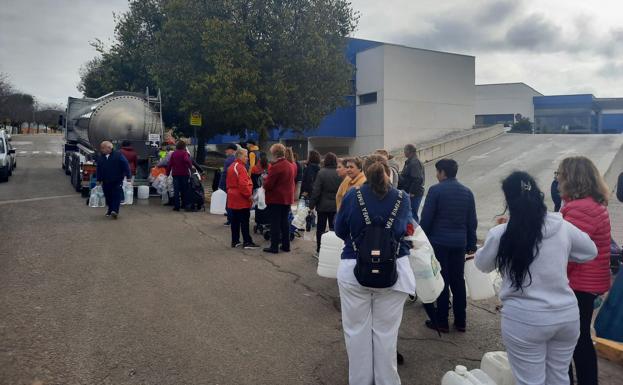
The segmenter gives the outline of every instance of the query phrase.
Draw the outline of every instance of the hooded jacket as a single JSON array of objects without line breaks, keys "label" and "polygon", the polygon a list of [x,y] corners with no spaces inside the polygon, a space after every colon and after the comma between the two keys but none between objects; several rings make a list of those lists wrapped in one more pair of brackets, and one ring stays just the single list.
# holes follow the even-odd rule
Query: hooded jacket
[{"label": "hooded jacket", "polygon": [[[543,238],[538,253],[529,268],[530,275],[526,276],[522,290],[514,289],[508,275],[502,272],[502,286],[499,296],[504,306],[502,312],[503,316],[514,320],[532,325],[550,325],[577,320],[579,316],[577,300],[569,284],[567,276],[567,265],[573,263],[577,264],[591,260],[597,255],[597,248],[589,236],[570,223],[564,220],[559,213],[547,213],[543,229]],[[507,224],[503,224],[490,229],[483,247],[476,252],[475,259],[476,268],[487,273],[496,270],[496,260],[501,238],[507,229]]]},{"label": "hooded jacket", "polygon": [[602,294],[609,290],[611,281],[610,272],[610,252],[611,228],[609,216],[606,207],[589,197],[581,199],[566,201],[561,210],[564,219],[568,221],[587,234],[597,246],[598,254],[594,260],[586,264],[569,263],[568,268],[569,284],[573,290],[597,294]]},{"label": "hooded jacket", "polygon": [[130,170],[132,175],[136,174],[137,163],[138,157],[137,153],[132,146],[123,146],[125,147],[121,147],[120,152],[124,155],[127,160],[129,164]]}]

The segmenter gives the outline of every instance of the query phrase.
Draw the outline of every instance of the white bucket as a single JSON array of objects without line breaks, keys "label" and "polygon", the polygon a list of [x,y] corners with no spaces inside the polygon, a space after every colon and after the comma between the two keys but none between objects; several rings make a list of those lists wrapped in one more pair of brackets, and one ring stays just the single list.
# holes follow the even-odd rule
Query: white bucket
[{"label": "white bucket", "polygon": [[227,193],[219,188],[217,191],[213,192],[211,196],[210,211],[211,214],[215,214],[222,215],[226,213],[226,209]]},{"label": "white bucket", "polygon": [[482,300],[494,297],[495,293],[491,279],[489,275],[478,270],[476,266],[473,258],[466,261],[465,266],[464,274],[469,293],[472,300]]},{"label": "white bucket", "polygon": [[456,366],[455,370],[447,372],[443,377],[441,384],[444,385],[497,385],[489,376],[480,369],[476,369],[468,371],[466,367],[462,366]]},{"label": "white bucket", "polygon": [[318,261],[317,274],[323,277],[330,278],[337,278],[337,272],[341,257],[341,253],[344,246],[343,242],[334,232],[330,231],[322,235],[321,244]]},{"label": "white bucket", "polygon": [[481,370],[483,371],[493,379],[497,385],[515,385],[515,381],[509,361],[507,353],[502,351],[497,351],[495,352],[489,352],[484,354],[481,363]]},{"label": "white bucket", "polygon": [[149,197],[149,186],[144,186],[144,185],[142,186],[138,186],[138,199],[148,199]]}]

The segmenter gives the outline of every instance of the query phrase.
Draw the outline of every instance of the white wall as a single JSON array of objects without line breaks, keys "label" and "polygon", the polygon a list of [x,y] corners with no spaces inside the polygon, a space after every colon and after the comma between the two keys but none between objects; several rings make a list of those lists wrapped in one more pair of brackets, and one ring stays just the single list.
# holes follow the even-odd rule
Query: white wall
[{"label": "white wall", "polygon": [[356,81],[357,95],[366,94],[366,93],[377,92],[377,103],[371,104],[360,105],[357,99],[356,116],[356,139],[350,147],[350,151],[351,155],[361,155],[369,153],[376,149],[383,147],[384,107],[383,97],[384,91],[384,54],[385,46],[383,45],[364,51],[357,55],[357,64]]},{"label": "white wall", "polygon": [[403,147],[407,143],[419,143],[428,142],[458,130],[468,129],[472,128],[475,105],[474,94],[475,70],[475,57],[390,45],[384,45],[384,89],[382,101],[384,110],[383,121],[384,130],[383,147],[389,150]]},{"label": "white wall", "polygon": [[510,83],[506,84],[476,85],[476,110],[475,115],[514,114],[518,113],[534,122],[534,113],[533,96],[542,96],[542,94],[523,83]]}]

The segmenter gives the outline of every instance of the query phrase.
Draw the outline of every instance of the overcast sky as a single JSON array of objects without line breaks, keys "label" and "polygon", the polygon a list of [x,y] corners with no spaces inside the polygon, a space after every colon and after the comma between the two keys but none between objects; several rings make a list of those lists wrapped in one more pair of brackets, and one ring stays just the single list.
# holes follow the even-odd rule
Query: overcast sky
[{"label": "overcast sky", "polygon": [[[351,0],[361,17],[355,37],[472,55],[476,57],[476,83],[524,82],[545,94],[592,93],[600,97],[623,97],[623,3],[615,0],[452,0]],[[68,96],[78,96],[79,67],[97,53],[88,43],[97,38],[107,41],[113,36],[114,22],[113,13],[123,13],[127,8],[127,0],[0,0],[0,72],[7,73],[15,87],[36,96],[40,102],[65,102]]]}]

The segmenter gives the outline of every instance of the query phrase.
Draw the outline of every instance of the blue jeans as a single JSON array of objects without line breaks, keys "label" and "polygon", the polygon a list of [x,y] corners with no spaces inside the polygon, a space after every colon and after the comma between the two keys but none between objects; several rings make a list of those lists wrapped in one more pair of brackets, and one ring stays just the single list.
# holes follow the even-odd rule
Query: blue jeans
[{"label": "blue jeans", "polygon": [[120,205],[123,196],[123,192],[121,183],[109,182],[103,182],[102,187],[108,208],[107,213],[109,214],[113,212],[119,213]]},{"label": "blue jeans", "polygon": [[173,176],[174,196],[174,208],[180,209],[180,197],[181,199],[182,205],[186,208],[188,205],[187,193],[189,185],[189,176]]},{"label": "blue jeans", "polygon": [[421,202],[423,197],[421,196],[413,196],[415,197],[410,197],[410,200],[412,212],[413,217],[416,222],[419,223],[419,218],[418,213]]}]

